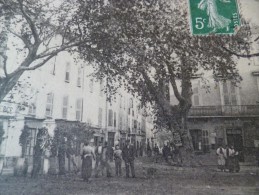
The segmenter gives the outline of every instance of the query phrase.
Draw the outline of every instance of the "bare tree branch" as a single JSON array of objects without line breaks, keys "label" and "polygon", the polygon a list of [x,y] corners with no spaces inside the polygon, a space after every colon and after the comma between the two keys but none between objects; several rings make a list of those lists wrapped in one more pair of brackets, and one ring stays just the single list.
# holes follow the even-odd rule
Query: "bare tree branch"
[{"label": "bare tree branch", "polygon": [[51,54],[53,55],[48,55],[50,56],[45,59],[40,63],[31,67],[20,67],[18,71],[23,71],[34,70],[44,65],[46,64],[44,63],[46,63],[55,56],[58,54],[56,53]]},{"label": "bare tree branch", "polygon": [[223,49],[229,53],[238,57],[249,58],[254,57],[258,57],[259,55],[259,51],[258,53],[248,54],[239,54],[235,52],[230,50],[227,48],[223,46],[222,47]]},{"label": "bare tree branch", "polygon": [[3,58],[3,62],[5,77],[7,78],[8,77],[7,68],[7,61],[8,57],[4,54],[2,53],[4,52],[0,52],[0,54]]},{"label": "bare tree branch", "polygon": [[23,2],[23,0],[18,0],[20,7],[20,9],[22,13],[29,25],[31,29],[34,39],[35,43],[33,44],[37,45],[40,44],[41,41],[40,40],[39,35],[37,31],[36,27],[30,16],[26,13],[23,7],[24,7]]},{"label": "bare tree branch", "polygon": [[36,59],[44,58],[50,55],[54,54],[54,56],[60,52],[65,50],[69,48],[70,48],[84,44],[87,44],[84,42],[79,41],[72,44],[66,45],[59,47],[60,48],[53,51],[46,53],[46,52],[50,50],[51,49],[49,49],[45,51],[40,54],[39,53],[36,57]]}]

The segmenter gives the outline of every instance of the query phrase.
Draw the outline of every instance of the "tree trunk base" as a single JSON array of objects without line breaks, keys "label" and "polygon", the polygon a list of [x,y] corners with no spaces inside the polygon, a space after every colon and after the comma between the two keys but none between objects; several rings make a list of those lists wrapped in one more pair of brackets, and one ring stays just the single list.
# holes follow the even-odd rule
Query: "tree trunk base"
[{"label": "tree trunk base", "polygon": [[202,164],[198,158],[192,150],[184,148],[185,147],[181,147],[179,151],[180,151],[181,163],[182,166],[191,167],[197,167],[202,165]]}]

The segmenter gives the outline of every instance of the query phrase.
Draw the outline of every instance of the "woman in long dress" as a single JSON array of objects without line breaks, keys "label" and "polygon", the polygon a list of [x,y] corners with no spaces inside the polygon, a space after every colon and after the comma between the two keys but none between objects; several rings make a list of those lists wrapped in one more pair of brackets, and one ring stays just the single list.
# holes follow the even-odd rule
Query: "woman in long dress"
[{"label": "woman in long dress", "polygon": [[225,171],[225,162],[226,164],[225,156],[225,152],[226,152],[224,148],[221,146],[216,150],[216,153],[218,157],[218,167],[221,171]]},{"label": "woman in long dress", "polygon": [[89,181],[90,176],[91,178],[92,170],[92,158],[95,159],[95,156],[93,148],[91,146],[90,147],[88,142],[85,142],[82,152],[82,176],[84,180],[85,181]]},{"label": "woman in long dress", "polygon": [[235,151],[233,146],[231,144],[230,148],[227,148],[226,151],[227,164],[227,168],[229,171],[230,172],[234,172],[235,164]]},{"label": "woman in long dress", "polygon": [[[219,29],[227,28],[231,22],[231,20],[224,17],[218,13],[218,11],[216,1],[218,0],[201,0],[199,4],[198,3],[198,8],[202,10],[206,10],[209,19],[208,24],[208,28],[213,28],[213,31],[215,31]],[[221,0],[222,2],[226,3],[230,2],[226,0]]]}]

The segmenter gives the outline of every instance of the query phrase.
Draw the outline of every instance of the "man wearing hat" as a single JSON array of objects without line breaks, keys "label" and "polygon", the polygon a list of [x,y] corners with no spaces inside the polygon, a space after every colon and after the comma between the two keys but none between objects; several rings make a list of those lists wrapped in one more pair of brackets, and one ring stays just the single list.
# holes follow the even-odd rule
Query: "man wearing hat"
[{"label": "man wearing hat", "polygon": [[135,151],[134,153],[134,148],[131,144],[130,146],[130,140],[127,140],[125,145],[122,151],[122,157],[125,163],[126,171],[126,176],[128,179],[129,175],[129,166],[131,170],[131,174],[133,178],[135,178],[134,161]]}]

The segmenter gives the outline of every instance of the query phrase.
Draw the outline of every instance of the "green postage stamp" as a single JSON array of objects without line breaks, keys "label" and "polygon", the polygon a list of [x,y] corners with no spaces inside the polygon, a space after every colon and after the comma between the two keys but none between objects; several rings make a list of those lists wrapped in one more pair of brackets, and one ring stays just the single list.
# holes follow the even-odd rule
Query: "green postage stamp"
[{"label": "green postage stamp", "polygon": [[189,0],[190,16],[190,21],[192,33],[195,35],[222,34],[234,34],[240,24],[240,18],[238,8],[237,0]]}]

